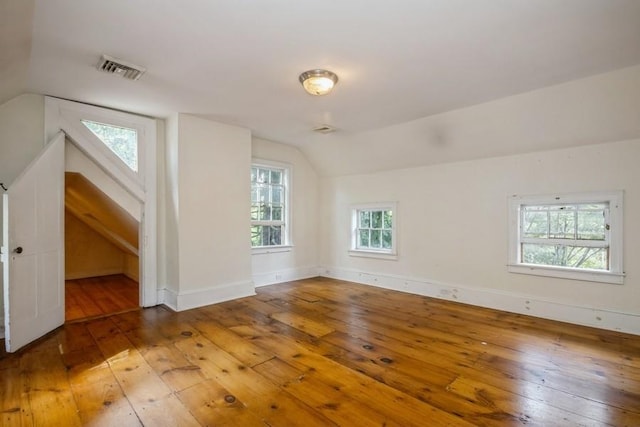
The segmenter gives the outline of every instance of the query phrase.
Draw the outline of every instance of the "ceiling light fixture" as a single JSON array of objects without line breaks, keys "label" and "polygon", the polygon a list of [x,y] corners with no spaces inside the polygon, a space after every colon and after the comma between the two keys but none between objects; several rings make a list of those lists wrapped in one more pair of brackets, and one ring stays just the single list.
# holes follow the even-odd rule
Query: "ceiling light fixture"
[{"label": "ceiling light fixture", "polygon": [[328,94],[333,88],[338,81],[338,76],[334,73],[330,71],[321,69],[313,69],[315,70],[310,70],[303,73],[299,76],[299,80],[308,93],[316,96]]}]

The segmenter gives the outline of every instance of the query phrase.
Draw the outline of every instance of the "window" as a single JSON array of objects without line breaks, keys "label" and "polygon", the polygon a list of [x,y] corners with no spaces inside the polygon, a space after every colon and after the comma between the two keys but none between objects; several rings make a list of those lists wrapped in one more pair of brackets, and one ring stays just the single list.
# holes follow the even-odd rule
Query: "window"
[{"label": "window", "polygon": [[352,209],[352,235],[351,254],[354,255],[392,257],[396,255],[396,207],[395,203],[386,203],[384,204],[366,205],[354,206]]},{"label": "window", "polygon": [[138,172],[138,153],[137,130],[85,120],[81,120],[82,124],[85,126],[128,166],[132,170]]},{"label": "window", "polygon": [[288,185],[289,171],[288,167],[260,164],[253,164],[251,170],[251,247],[258,248],[280,246],[289,246],[288,219]]},{"label": "window", "polygon": [[622,263],[622,192],[608,193],[521,197],[513,197],[510,203],[511,228],[510,237],[510,255],[509,270],[513,272],[601,282],[622,283],[623,278]]}]

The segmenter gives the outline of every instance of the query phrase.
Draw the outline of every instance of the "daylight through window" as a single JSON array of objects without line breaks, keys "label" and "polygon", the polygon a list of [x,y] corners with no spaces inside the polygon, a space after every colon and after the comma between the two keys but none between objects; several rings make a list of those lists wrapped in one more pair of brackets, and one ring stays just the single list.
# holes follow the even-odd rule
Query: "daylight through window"
[{"label": "daylight through window", "polygon": [[352,217],[352,228],[353,232],[351,252],[365,252],[383,254],[395,254],[396,250],[395,223],[395,206],[392,204],[384,204],[380,205],[374,205],[358,206],[353,208]]},{"label": "daylight through window", "polygon": [[251,241],[252,247],[282,246],[287,244],[286,221],[286,191],[287,169],[258,165],[254,165],[251,169]]},{"label": "daylight through window", "polygon": [[608,229],[609,203],[594,203],[592,204],[558,205],[526,205],[521,207],[521,263],[601,270],[609,270],[609,234]]},{"label": "daylight through window", "polygon": [[82,124],[86,127],[126,164],[133,171],[138,171],[138,150],[137,131],[133,129],[95,122],[86,120],[81,120]]},{"label": "daylight through window", "polygon": [[520,273],[616,283],[622,283],[623,274],[622,265],[622,192],[612,192],[611,193],[579,194],[556,196],[536,196],[513,198],[510,203],[511,228],[510,237],[510,254],[509,271]]}]

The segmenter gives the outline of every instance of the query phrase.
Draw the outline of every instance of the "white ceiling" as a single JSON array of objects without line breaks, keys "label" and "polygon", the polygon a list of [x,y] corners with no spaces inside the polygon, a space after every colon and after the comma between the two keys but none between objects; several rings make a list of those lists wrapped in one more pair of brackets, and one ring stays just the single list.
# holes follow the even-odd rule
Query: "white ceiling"
[{"label": "white ceiling", "polygon": [[[640,0],[325,0],[321,2],[272,0],[0,0],[0,28],[12,25],[13,37],[2,36],[0,58],[11,52],[14,64],[24,66],[31,39],[28,73],[12,72],[0,61],[0,103],[17,90],[47,94],[163,118],[174,112],[189,113],[248,128],[257,136],[306,148],[319,139],[310,129],[323,123],[339,129],[333,136],[347,141],[354,135],[528,91],[626,67],[640,63]],[[298,81],[298,74],[312,68],[326,68],[338,73],[340,80],[333,93],[324,97],[307,96]],[[94,67],[103,53],[147,67],[147,73],[136,83],[97,71]],[[24,11],[34,2],[34,14],[11,12],[11,5],[21,4]],[[22,81],[10,82],[9,76],[22,76]]]}]

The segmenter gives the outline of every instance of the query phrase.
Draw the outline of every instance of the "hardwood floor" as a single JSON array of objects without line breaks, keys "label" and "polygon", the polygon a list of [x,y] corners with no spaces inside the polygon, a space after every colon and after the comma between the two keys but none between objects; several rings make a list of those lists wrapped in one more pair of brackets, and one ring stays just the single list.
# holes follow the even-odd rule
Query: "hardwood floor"
[{"label": "hardwood floor", "polygon": [[72,280],[67,280],[65,284],[65,318],[67,322],[98,317],[121,312],[138,309],[139,305],[139,283],[123,275],[104,276]]},{"label": "hardwood floor", "polygon": [[161,306],[89,321],[68,324],[18,354],[0,356],[0,417],[2,425],[207,426],[491,426],[640,426],[640,337],[566,324],[321,278],[259,288],[256,296],[179,313]]}]

